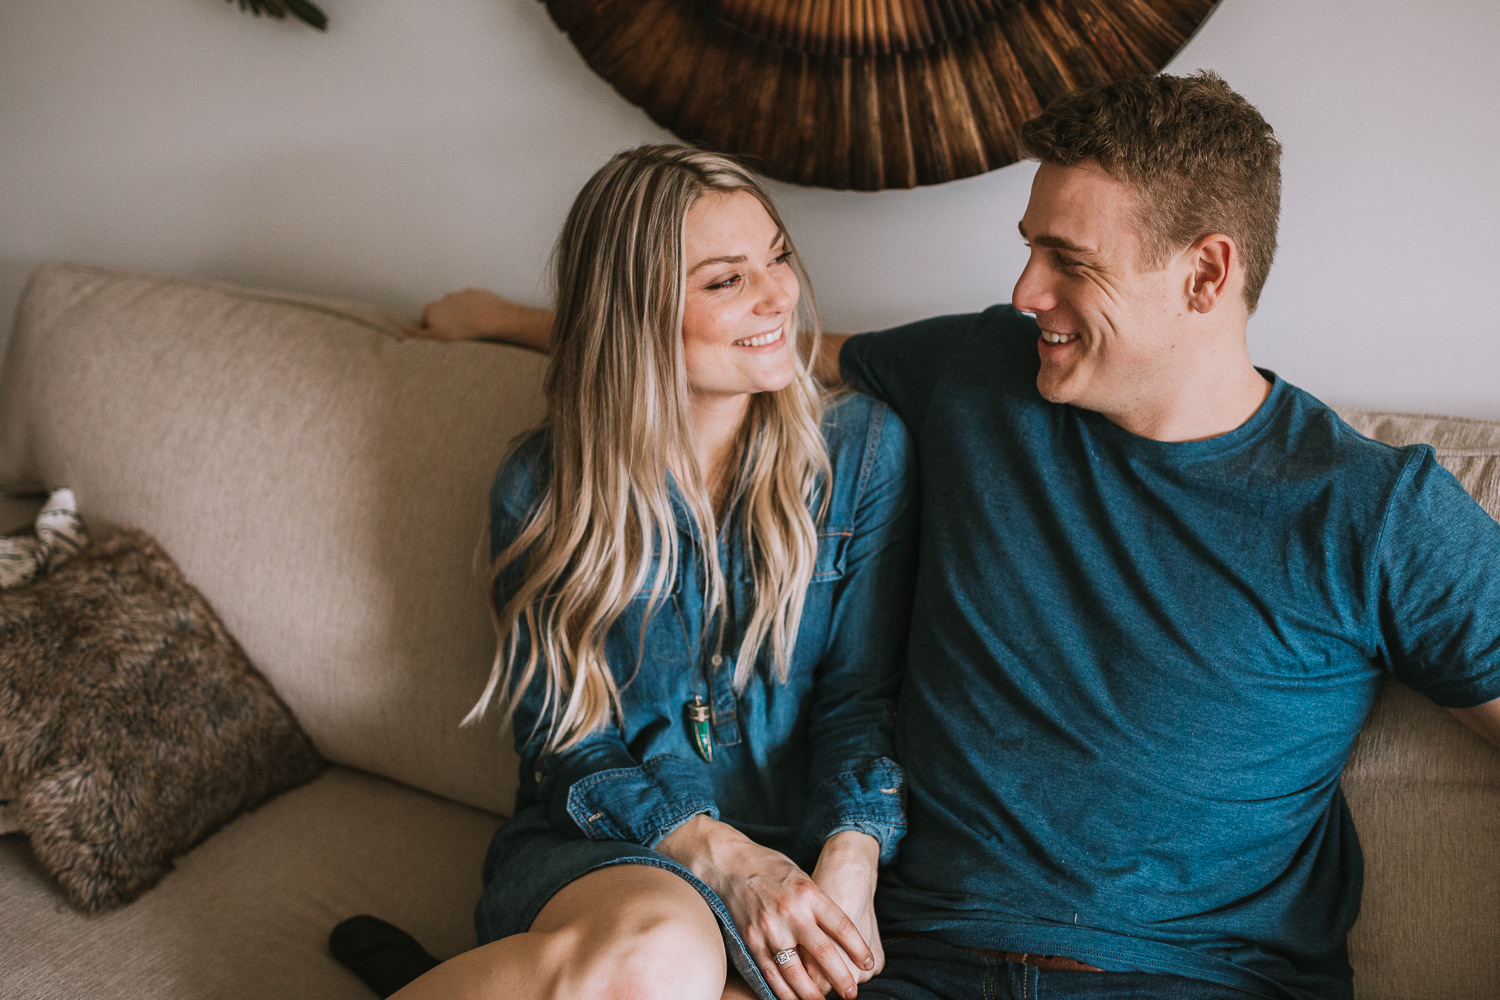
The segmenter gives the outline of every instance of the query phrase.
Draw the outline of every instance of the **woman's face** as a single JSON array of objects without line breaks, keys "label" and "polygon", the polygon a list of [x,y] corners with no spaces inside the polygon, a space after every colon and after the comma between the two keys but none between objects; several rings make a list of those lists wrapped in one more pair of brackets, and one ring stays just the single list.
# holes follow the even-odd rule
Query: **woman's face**
[{"label": "woman's face", "polygon": [[719,396],[726,400],[784,388],[797,374],[791,329],[801,287],[790,263],[790,247],[758,199],[747,191],[706,193],[687,211],[684,230],[685,294],[682,327],[683,353],[690,392],[702,403]]}]

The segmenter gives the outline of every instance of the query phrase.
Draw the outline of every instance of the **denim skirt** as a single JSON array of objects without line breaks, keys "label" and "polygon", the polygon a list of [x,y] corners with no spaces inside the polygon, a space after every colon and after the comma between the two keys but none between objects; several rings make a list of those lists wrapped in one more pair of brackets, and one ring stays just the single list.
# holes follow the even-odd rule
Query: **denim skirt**
[{"label": "denim skirt", "polygon": [[592,871],[619,864],[642,864],[664,869],[681,877],[703,897],[718,921],[729,961],[761,1000],[777,1000],[751,956],[722,899],[681,864],[654,850],[626,841],[596,841],[559,835],[548,823],[545,806],[525,807],[497,831],[488,849],[483,870],[483,891],[475,912],[476,930],[480,945],[528,930],[542,908],[562,888]]}]

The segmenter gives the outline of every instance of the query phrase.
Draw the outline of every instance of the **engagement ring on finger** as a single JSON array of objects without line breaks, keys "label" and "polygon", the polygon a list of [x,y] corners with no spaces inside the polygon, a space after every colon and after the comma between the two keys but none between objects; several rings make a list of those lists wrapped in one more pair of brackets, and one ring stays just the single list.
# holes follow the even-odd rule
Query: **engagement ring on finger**
[{"label": "engagement ring on finger", "polygon": [[790,949],[784,949],[775,953],[773,957],[774,962],[779,966],[784,965],[797,957],[797,952],[795,948]]}]

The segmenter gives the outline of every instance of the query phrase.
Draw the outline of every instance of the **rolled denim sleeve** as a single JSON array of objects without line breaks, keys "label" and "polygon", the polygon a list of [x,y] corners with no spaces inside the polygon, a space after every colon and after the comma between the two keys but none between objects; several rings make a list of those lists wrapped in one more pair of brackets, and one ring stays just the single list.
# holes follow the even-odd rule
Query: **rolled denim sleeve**
[{"label": "rolled denim sleeve", "polygon": [[672,754],[657,754],[637,764],[619,738],[592,739],[553,760],[550,780],[554,785],[548,812],[554,827],[595,840],[621,840],[652,847],[688,819],[702,813],[718,819],[718,806],[689,763]]},{"label": "rolled denim sleeve", "polygon": [[593,732],[578,743],[562,751],[548,751],[544,747],[549,716],[543,713],[540,680],[536,679],[518,704],[513,719],[516,747],[522,766],[522,794],[546,804],[549,822],[559,833],[596,840],[622,840],[650,847],[697,813],[719,818],[719,808],[700,768],[670,753],[655,754],[640,762],[612,726]]},{"label": "rolled denim sleeve", "polygon": [[810,798],[798,838],[799,848],[815,853],[832,834],[852,830],[866,833],[880,841],[882,863],[890,861],[905,830],[904,775],[894,758],[894,706],[905,656],[915,558],[916,502],[912,445],[903,424],[888,407],[876,403],[854,487],[858,490],[834,602],[827,650],[819,665],[810,728]]},{"label": "rolled denim sleeve", "polygon": [[[542,665],[517,702],[511,720],[516,749],[521,762],[521,799],[546,803],[550,824],[561,833],[597,840],[624,840],[650,847],[691,817],[704,812],[717,819],[720,813],[701,770],[671,754],[656,754],[640,762],[612,725],[587,735],[582,741],[560,752],[544,748],[555,708],[546,697]],[[500,470],[491,493],[490,527],[492,556],[498,556],[519,536],[539,495],[541,478],[535,449],[524,446]],[[493,596],[497,607],[504,607],[524,581],[524,560],[515,560],[495,577]],[[521,631],[511,655],[523,663],[529,652],[530,636]]]}]

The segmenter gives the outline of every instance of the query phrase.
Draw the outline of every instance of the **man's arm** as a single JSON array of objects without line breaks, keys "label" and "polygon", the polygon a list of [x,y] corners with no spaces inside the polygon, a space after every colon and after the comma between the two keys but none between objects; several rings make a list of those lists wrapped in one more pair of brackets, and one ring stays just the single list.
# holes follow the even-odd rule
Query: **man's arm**
[{"label": "man's arm", "polygon": [[[554,315],[551,310],[525,306],[490,291],[470,288],[449,293],[427,304],[418,323],[404,328],[403,332],[409,336],[448,342],[482,340],[510,343],[547,353]],[[814,377],[829,387],[842,384],[839,364],[839,353],[851,334],[823,332],[819,354],[812,359]]]},{"label": "man's arm", "polygon": [[812,359],[814,377],[824,385],[830,387],[840,386],[842,382],[839,360],[840,353],[845,342],[850,338],[851,334],[823,332],[818,355]]},{"label": "man's arm", "polygon": [[471,340],[487,340],[509,343],[547,353],[554,313],[550,310],[525,306],[486,290],[470,288],[449,293],[426,305],[418,323],[403,329],[405,335],[448,342]]},{"label": "man's arm", "polygon": [[1500,747],[1500,699],[1496,699],[1469,709],[1449,709],[1451,714],[1484,737],[1497,747]]}]

